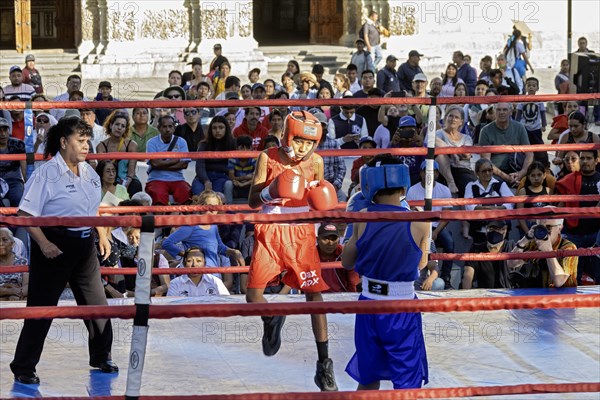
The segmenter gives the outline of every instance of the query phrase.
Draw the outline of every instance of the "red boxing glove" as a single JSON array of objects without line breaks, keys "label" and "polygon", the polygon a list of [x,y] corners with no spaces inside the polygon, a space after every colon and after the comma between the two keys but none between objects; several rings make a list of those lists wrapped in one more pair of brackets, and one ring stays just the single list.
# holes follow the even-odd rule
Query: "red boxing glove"
[{"label": "red boxing glove", "polygon": [[278,201],[280,199],[284,199],[303,200],[306,188],[306,179],[292,170],[287,170],[278,176],[266,187],[262,190],[260,196],[263,203],[270,203]]},{"label": "red boxing glove", "polygon": [[337,194],[335,187],[329,182],[325,180],[320,180],[317,184],[309,189],[307,199],[309,205],[313,210],[320,211],[325,211],[333,209],[338,205]]}]

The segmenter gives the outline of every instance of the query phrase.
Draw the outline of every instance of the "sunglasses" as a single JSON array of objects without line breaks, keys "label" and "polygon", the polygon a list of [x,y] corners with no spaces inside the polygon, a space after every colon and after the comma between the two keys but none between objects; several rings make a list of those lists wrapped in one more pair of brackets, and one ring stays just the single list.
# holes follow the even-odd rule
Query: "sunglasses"
[{"label": "sunglasses", "polygon": [[174,94],[170,95],[165,96],[169,99],[177,99],[181,98],[181,95],[179,94]]},{"label": "sunglasses", "polygon": [[49,123],[49,119],[47,118],[38,118],[36,119],[37,123],[42,123],[44,124]]},{"label": "sunglasses", "polygon": [[187,110],[189,111],[184,111],[184,115],[187,116],[195,115],[199,112],[196,110]]}]

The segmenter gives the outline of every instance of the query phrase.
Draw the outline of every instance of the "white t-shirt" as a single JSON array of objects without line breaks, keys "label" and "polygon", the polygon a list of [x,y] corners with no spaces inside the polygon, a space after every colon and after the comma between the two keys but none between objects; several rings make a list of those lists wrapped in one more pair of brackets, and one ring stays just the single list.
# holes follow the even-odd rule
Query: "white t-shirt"
[{"label": "white t-shirt", "polygon": [[191,280],[188,275],[182,275],[172,280],[171,280],[167,294],[167,296],[173,296],[196,297],[210,295],[228,295],[230,294],[221,279],[209,274],[204,274],[197,287]]},{"label": "white t-shirt", "polygon": [[[420,182],[410,187],[408,192],[406,196],[406,201],[411,201],[424,200],[425,196],[425,189]],[[434,186],[433,185],[432,199],[451,199],[452,195],[448,187],[442,184],[436,182]],[[432,211],[440,211],[444,208],[440,206],[432,206]],[[438,226],[440,222],[433,222],[432,225],[434,228]]]}]

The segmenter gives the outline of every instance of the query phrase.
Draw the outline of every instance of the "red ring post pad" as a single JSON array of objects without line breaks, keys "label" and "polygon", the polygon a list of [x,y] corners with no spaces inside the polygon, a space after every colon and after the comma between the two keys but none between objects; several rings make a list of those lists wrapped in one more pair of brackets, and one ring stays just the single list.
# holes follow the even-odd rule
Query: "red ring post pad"
[{"label": "red ring post pad", "polygon": [[[149,317],[157,319],[215,317],[310,314],[379,314],[409,312],[466,312],[522,309],[594,308],[600,307],[600,293],[594,294],[578,294],[496,297],[427,299],[413,300],[385,300],[374,302],[343,301],[335,302],[281,303],[215,304],[150,305]],[[80,319],[118,318],[123,319],[130,319],[135,317],[135,305],[119,306],[54,306],[34,307],[2,308],[0,320],[41,319],[57,318]]]}]

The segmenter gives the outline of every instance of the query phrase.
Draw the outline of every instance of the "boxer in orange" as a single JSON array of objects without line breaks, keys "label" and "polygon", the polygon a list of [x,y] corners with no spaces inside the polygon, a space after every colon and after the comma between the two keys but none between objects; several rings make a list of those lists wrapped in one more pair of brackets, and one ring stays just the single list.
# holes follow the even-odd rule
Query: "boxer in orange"
[{"label": "boxer in orange", "polygon": [[[253,208],[262,208],[261,213],[276,214],[306,212],[310,210],[329,210],[337,205],[337,196],[335,188],[325,180],[323,159],[314,152],[322,136],[322,125],[313,115],[305,111],[289,113],[285,121],[282,146],[267,149],[259,155],[249,196],[249,205]],[[323,301],[321,292],[329,288],[322,278],[319,258],[317,250],[314,224],[292,224],[256,224],[254,249],[249,271],[246,298],[248,303],[265,303],[264,290],[268,282],[278,275],[283,274],[282,281],[289,286],[304,292],[307,301]],[[328,355],[328,339],[326,315],[311,315],[312,328],[315,336],[318,354],[317,368],[314,380],[321,391],[337,391],[332,361]],[[263,316],[264,330],[262,341],[264,355],[271,356],[276,354],[281,344],[281,332],[286,316]]]}]

